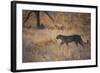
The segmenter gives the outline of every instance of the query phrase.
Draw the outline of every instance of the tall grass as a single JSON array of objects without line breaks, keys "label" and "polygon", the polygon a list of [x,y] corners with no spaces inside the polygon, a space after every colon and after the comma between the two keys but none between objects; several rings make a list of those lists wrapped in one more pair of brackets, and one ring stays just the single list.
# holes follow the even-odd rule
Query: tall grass
[{"label": "tall grass", "polygon": [[[30,62],[40,62],[53,61],[57,61],[80,60],[91,59],[91,47],[90,49],[91,43],[90,44],[91,39],[90,34],[91,36],[90,29],[90,14],[86,13],[77,13],[65,12],[67,13],[61,12],[49,12],[50,15],[54,18],[55,22],[52,22],[50,18],[42,12],[41,11],[40,22],[46,27],[43,29],[38,29],[36,26],[36,24],[35,13],[33,12],[27,21],[27,22],[22,25],[24,25],[23,28],[23,57],[22,61],[25,63]],[[60,34],[68,36],[67,35],[77,34],[81,36],[84,42],[85,47],[82,47],[82,46],[78,44],[78,46],[73,42],[68,45],[64,44],[61,46],[60,44],[61,40],[57,40],[56,37],[56,36]],[[24,10],[23,13],[23,21],[29,12],[30,11]],[[88,43],[87,41],[88,39]]]}]

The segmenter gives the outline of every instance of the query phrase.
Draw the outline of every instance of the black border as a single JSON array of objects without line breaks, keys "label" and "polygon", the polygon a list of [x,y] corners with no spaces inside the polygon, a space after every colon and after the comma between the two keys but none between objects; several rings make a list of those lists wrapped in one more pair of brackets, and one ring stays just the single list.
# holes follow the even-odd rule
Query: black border
[{"label": "black border", "polygon": [[[97,38],[98,32],[97,31],[98,31],[97,27],[99,26],[97,26],[98,22],[98,7],[97,6],[83,5],[79,5],[69,4],[65,4],[51,3],[39,2],[35,2],[21,1],[11,1],[11,71],[14,72],[20,72],[31,71],[35,71],[50,70],[66,69],[81,68],[85,68],[94,67],[98,67],[98,52],[97,54],[98,50],[97,47],[98,49],[97,45],[98,47],[98,36]],[[19,4],[30,4],[43,5],[58,6],[63,6],[72,7],[76,7],[91,8],[95,8],[96,9],[96,64],[95,65],[91,65],[79,66],[65,67],[60,67],[46,68],[33,69],[29,69],[17,70],[16,67],[16,40],[17,42],[16,35],[16,5]]]}]

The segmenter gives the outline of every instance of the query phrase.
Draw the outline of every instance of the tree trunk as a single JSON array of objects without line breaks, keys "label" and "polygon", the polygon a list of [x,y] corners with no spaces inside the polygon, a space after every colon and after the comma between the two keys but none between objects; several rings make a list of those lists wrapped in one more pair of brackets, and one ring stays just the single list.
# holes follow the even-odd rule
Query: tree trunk
[{"label": "tree trunk", "polygon": [[36,16],[37,24],[37,28],[40,28],[40,12],[38,11],[35,12]]}]

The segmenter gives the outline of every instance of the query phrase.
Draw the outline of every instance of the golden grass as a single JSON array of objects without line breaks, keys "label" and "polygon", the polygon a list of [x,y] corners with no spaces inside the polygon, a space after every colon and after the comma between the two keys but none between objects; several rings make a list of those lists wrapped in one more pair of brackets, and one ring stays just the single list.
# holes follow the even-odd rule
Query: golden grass
[{"label": "golden grass", "polygon": [[[23,23],[23,41],[23,57],[22,61],[26,63],[27,62],[38,62],[53,61],[76,60],[80,60],[91,59],[91,47],[90,49],[91,44],[90,43],[91,39],[90,34],[91,36],[91,14],[87,13],[83,13],[69,12],[59,12],[47,11],[51,17],[52,17],[54,21],[53,21],[46,15],[44,11],[40,11],[40,25],[42,24],[44,25],[44,29],[38,29],[37,26],[37,21],[35,12],[33,11],[29,18],[30,19],[27,19],[26,23]],[[85,47],[84,48],[80,45],[76,46],[74,42],[70,43],[69,44],[68,46],[64,44],[65,45],[60,46],[60,44],[61,40],[57,40],[56,37],[56,36],[60,34],[65,35],[71,35],[76,34],[80,35],[85,43]],[[30,11],[31,10],[23,10],[22,16],[23,16],[22,20],[24,21],[27,17],[27,16]],[[86,43],[87,41],[88,39],[88,43]]]},{"label": "golden grass", "polygon": [[90,55],[91,57],[90,52],[90,46],[89,44],[85,44],[85,48],[81,48],[83,47],[79,45],[80,46],[76,46],[74,42],[70,43],[69,44],[68,46],[64,44],[65,45],[60,46],[60,42],[62,41],[56,39],[56,36],[59,34],[66,34],[67,32],[67,35],[70,35],[70,33],[65,31],[59,30],[54,29],[56,30],[42,29],[43,30],[34,29],[24,29],[23,32],[23,62],[38,62],[53,61],[57,61],[72,60],[80,60],[89,59],[91,58]]}]

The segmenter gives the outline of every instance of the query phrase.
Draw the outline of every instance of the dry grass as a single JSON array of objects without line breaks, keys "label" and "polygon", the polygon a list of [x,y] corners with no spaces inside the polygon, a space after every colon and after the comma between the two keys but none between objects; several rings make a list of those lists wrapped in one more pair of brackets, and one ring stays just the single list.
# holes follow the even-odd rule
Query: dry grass
[{"label": "dry grass", "polygon": [[[38,62],[53,61],[76,60],[80,60],[91,59],[91,50],[90,46],[91,36],[90,38],[91,32],[90,34],[91,28],[90,29],[91,24],[90,22],[91,18],[91,15],[88,13],[81,13],[63,12],[53,12],[48,11],[49,15],[54,19],[54,23],[43,11],[40,11],[40,23],[44,25],[45,28],[41,29],[37,28],[37,22],[35,13],[33,10],[33,12],[30,16],[26,23],[23,23],[23,58],[22,60],[24,63],[29,62]],[[80,45],[76,46],[74,42],[70,43],[69,44],[68,46],[64,44],[65,45],[60,46],[60,44],[61,40],[57,40],[56,37],[56,36],[60,34],[65,35],[69,35],[76,34],[80,35],[85,43],[85,47],[84,48]],[[27,17],[27,16],[30,11],[28,10],[23,10],[23,16],[22,20],[24,21]],[[88,43],[86,43],[87,41],[88,39]]]},{"label": "dry grass", "polygon": [[56,61],[71,60],[77,60],[90,59],[90,46],[89,44],[85,44],[85,45],[84,49],[81,45],[77,46],[76,46],[74,42],[71,43],[70,42],[68,46],[64,44],[65,45],[60,46],[60,42],[61,42],[60,40],[56,40],[56,36],[61,33],[64,34],[65,34],[64,30],[63,32],[59,30],[54,30],[42,29],[44,30],[30,29],[31,30],[24,29],[23,32],[24,33],[23,36],[23,62],[37,62],[52,61]]}]

